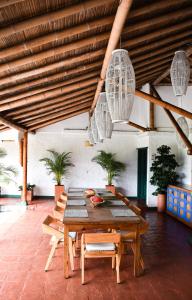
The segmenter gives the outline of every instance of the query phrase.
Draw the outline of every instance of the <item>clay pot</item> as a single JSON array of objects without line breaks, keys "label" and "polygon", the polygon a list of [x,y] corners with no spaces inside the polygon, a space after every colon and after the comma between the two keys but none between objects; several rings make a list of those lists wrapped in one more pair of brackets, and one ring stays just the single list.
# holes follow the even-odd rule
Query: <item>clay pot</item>
[{"label": "clay pot", "polygon": [[165,212],[166,206],[166,194],[158,194],[157,199],[157,211],[161,213],[161,212]]},{"label": "clay pot", "polygon": [[106,189],[107,191],[111,191],[115,196],[116,193],[116,189],[114,185],[106,185]]},{"label": "clay pot", "polygon": [[55,202],[57,202],[59,200],[60,196],[64,191],[64,185],[55,185]]},{"label": "clay pot", "polygon": [[[28,205],[30,205],[33,199],[33,190],[27,190],[27,199],[26,200]],[[22,190],[22,193],[21,198],[24,199],[23,192]]]}]

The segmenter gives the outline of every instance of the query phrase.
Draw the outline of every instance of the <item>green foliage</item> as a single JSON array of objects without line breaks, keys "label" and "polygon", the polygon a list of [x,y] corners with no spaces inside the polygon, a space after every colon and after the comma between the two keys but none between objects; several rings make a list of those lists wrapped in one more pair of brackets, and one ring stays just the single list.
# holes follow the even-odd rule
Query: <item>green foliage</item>
[{"label": "green foliage", "polygon": [[108,185],[112,185],[112,183],[113,179],[121,175],[120,174],[120,173],[125,170],[126,167],[124,163],[120,162],[115,160],[115,153],[108,153],[104,151],[100,150],[102,151],[97,151],[100,153],[91,160],[94,162],[95,162],[101,166],[107,173],[107,177]]},{"label": "green foliage", "polygon": [[[14,177],[17,176],[17,170],[12,166],[6,166],[2,163],[0,163],[0,183],[3,184],[9,184],[10,182],[14,182]],[[4,158],[7,154],[5,150],[2,148],[0,148],[0,159]]]},{"label": "green foliage", "polygon": [[176,184],[179,177],[175,170],[177,166],[179,166],[177,162],[176,163],[175,155],[170,153],[171,152],[171,148],[169,146],[163,145],[158,148],[157,149],[157,153],[150,169],[150,171],[154,173],[153,174],[150,180],[150,183],[155,186],[157,186],[157,188],[153,194],[154,195],[156,195],[160,193],[166,193],[167,186],[170,184]]},{"label": "green foliage", "polygon": [[51,157],[46,157],[39,160],[45,164],[45,165],[49,175],[52,174],[54,175],[53,180],[56,181],[57,185],[61,185],[62,180],[66,175],[67,177],[69,167],[75,166],[71,163],[71,152],[65,152],[59,153],[54,150],[46,150],[50,153]]},{"label": "green foliage", "polygon": [[[32,185],[29,183],[27,183],[27,190],[33,190],[33,189],[35,186],[35,184],[32,184]],[[23,190],[23,186],[22,185],[18,187],[18,190],[21,191]]]}]

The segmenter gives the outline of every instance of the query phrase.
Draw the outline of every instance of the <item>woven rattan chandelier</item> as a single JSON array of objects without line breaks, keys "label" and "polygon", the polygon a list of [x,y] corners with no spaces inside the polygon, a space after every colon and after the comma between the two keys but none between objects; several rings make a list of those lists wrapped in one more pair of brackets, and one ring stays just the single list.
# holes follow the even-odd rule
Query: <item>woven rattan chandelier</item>
[{"label": "woven rattan chandelier", "polygon": [[128,55],[128,51],[123,49],[117,49],[112,52],[112,56],[107,70],[105,87],[106,89],[106,95],[109,109],[111,117],[113,123],[119,122],[123,123],[127,123],[129,120],[134,100],[135,86],[135,76],[133,67],[130,59]]},{"label": "woven rattan chandelier", "polygon": [[99,143],[104,141],[100,138],[98,130],[96,123],[95,116],[95,112],[94,112],[91,118],[91,129],[94,142],[95,143]]},{"label": "woven rattan chandelier", "polygon": [[94,145],[94,140],[91,128],[91,123],[90,121],[88,128],[88,140],[91,145]]},{"label": "woven rattan chandelier", "polygon": [[108,105],[105,92],[101,93],[100,93],[95,110],[95,116],[96,124],[98,129],[99,135],[101,139],[111,138],[113,127],[112,121],[111,118],[109,111]]},{"label": "woven rattan chandelier", "polygon": [[179,102],[179,106],[181,106],[181,104],[182,96],[186,94],[187,89],[190,76],[190,65],[187,57],[185,51],[176,51],[172,62],[170,71],[171,79],[172,84],[174,93],[177,98],[178,98]]}]

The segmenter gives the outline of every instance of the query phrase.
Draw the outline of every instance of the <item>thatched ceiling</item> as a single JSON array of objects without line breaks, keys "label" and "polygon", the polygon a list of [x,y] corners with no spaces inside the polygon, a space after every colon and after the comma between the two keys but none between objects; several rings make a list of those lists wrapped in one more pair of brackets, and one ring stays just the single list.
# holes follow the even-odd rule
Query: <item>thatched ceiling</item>
[{"label": "thatched ceiling", "polygon": [[[91,0],[87,1],[71,0],[0,0],[0,7],[0,117],[31,131],[76,115],[89,110],[93,100],[109,36],[119,0]],[[170,65],[175,51],[179,49],[190,49],[192,40],[192,0],[163,0],[159,1],[147,0],[134,0],[121,37],[121,47],[126,48],[129,52],[135,71],[138,88],[148,82],[153,82],[160,77],[162,84],[170,84],[170,79],[166,72]],[[0,131],[8,129],[7,125],[1,124]]]}]

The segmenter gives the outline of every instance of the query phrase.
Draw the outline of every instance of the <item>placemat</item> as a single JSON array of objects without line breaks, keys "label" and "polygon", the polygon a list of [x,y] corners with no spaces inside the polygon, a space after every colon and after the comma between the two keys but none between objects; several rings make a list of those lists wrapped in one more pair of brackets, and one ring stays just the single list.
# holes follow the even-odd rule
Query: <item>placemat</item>
[{"label": "placemat", "polygon": [[67,205],[74,206],[78,206],[78,205],[82,206],[86,205],[86,204],[85,200],[68,200],[67,203]]},{"label": "placemat", "polygon": [[111,214],[112,212],[113,217],[137,217],[137,216],[132,210],[128,209],[111,209]]},{"label": "placemat", "polygon": [[109,204],[111,205],[120,206],[125,206],[126,205],[123,201],[119,200],[109,200]]},{"label": "placemat", "polygon": [[64,213],[64,217],[73,218],[86,218],[88,217],[88,213],[86,209],[66,209]]}]

